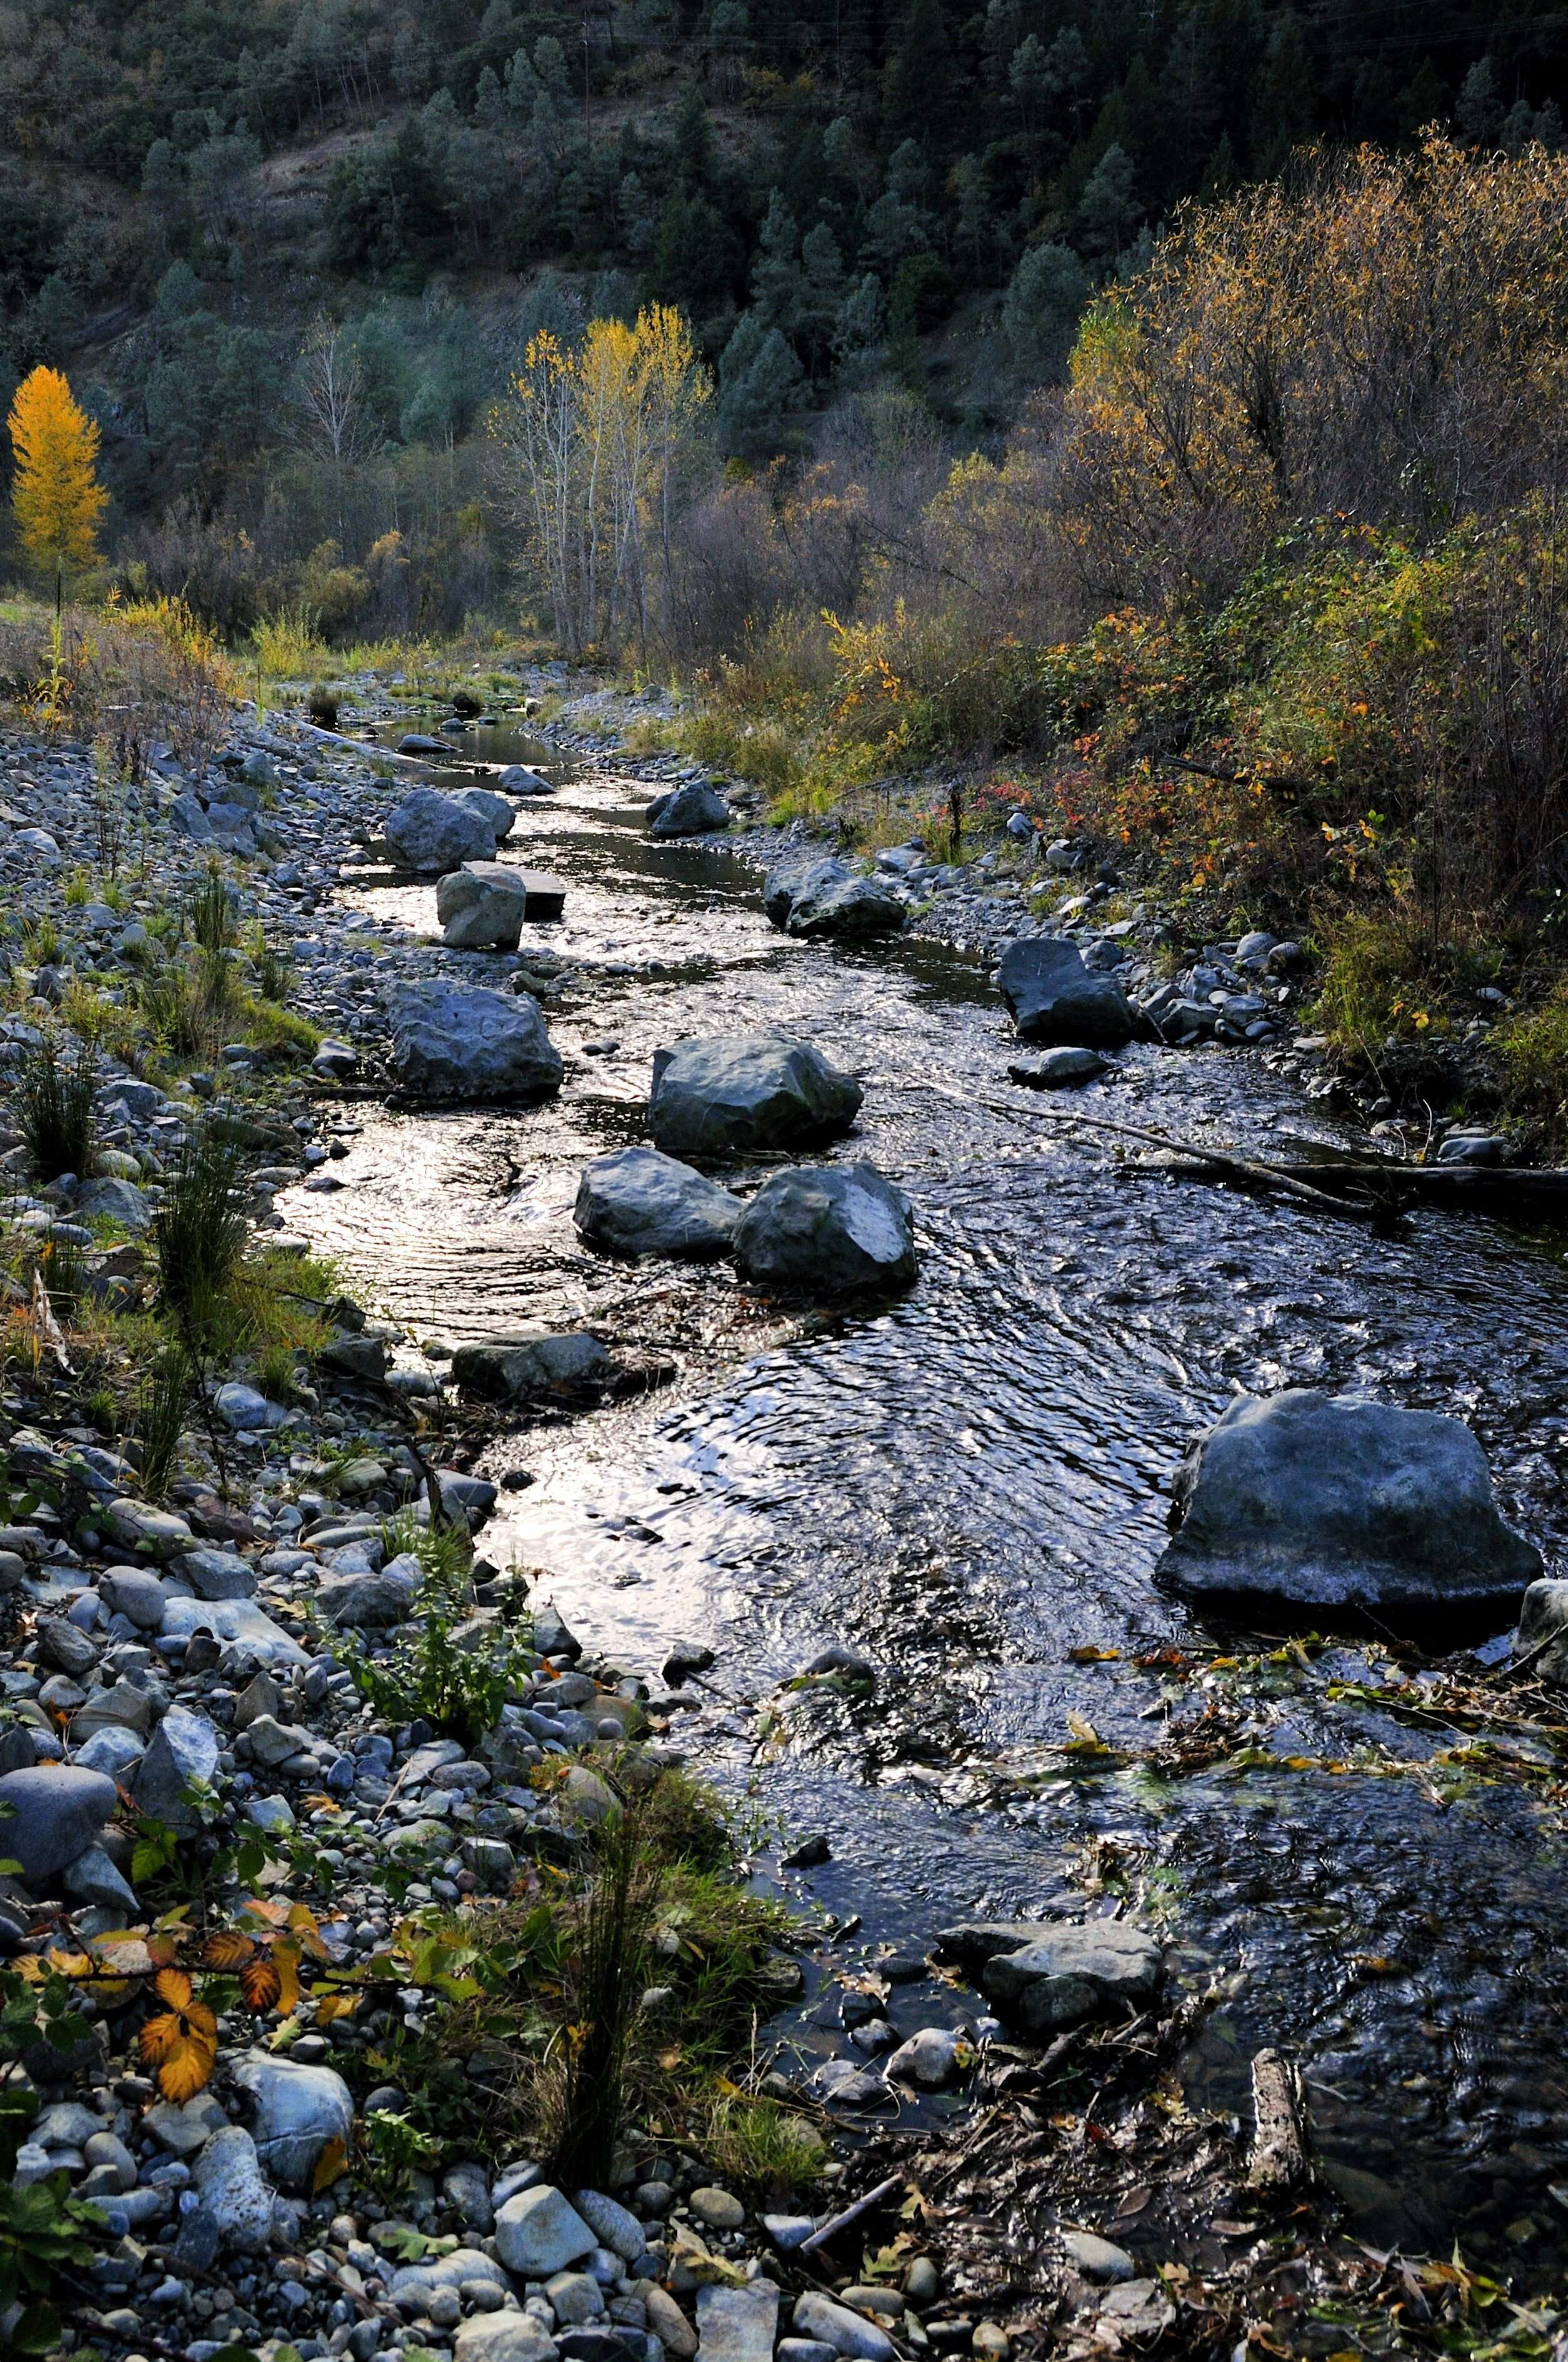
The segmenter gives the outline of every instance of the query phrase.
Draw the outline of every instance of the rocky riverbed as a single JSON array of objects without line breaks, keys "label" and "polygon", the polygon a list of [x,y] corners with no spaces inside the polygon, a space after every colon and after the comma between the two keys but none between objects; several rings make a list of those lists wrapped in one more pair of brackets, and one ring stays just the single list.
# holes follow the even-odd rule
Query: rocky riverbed
[{"label": "rocky riverbed", "polygon": [[[80,2057],[34,2042],[20,2062],[43,2099],[18,2166],[101,2206],[72,2334],[122,2351],[452,2352],[459,2362],[782,2360],[1179,2336],[1215,2345],[1331,2287],[1374,2305],[1378,2276],[1331,2237],[1336,2203],[1375,2246],[1466,2249],[1543,2289],[1558,2268],[1568,2100],[1551,2081],[1564,1945],[1553,1756],[1499,1674],[1385,1641],[1206,1630],[1153,1584],[1176,1463],[1237,1388],[1357,1387],[1470,1420],[1512,1523],[1551,1555],[1559,1544],[1562,1272],[1554,1256],[1484,1222],[1415,1222],[1380,1241],[1178,1184],[1070,1138],[1015,1081],[989,955],[1024,930],[1065,929],[1125,985],[1149,1039],[1110,1051],[1085,1104],[1202,1135],[1297,1132],[1328,1145],[1278,945],[1200,946],[1172,978],[1156,914],[1096,921],[1107,897],[883,864],[907,927],[878,948],[779,933],[761,910],[762,864],[812,846],[650,839],[642,807],[673,765],[631,773],[575,734],[499,852],[565,880],[561,918],[520,922],[516,952],[442,948],[433,882],[411,882],[381,848],[412,780],[285,721],[240,723],[210,782],[166,772],[114,906],[68,883],[99,877],[97,806],[86,749],[11,739],[0,859],[18,922],[4,1044],[14,1076],[51,1012],[123,1008],[163,916],[225,860],[237,920],[286,950],[312,1043],[223,1042],[210,1068],[149,1081],[101,1048],[102,1171],[39,1187],[14,1136],[9,1237],[74,1250],[94,1299],[133,1309],[149,1287],[145,1242],[188,1134],[212,1115],[251,1149],[250,1212],[261,1245],[335,1256],[348,1286],[284,1401],[242,1352],[215,1381],[166,1508],[139,1502],[132,1445],[94,1428],[50,1343],[6,1372],[12,1716],[3,1741],[22,1871],[0,1904],[12,1959],[83,1959]],[[803,1910],[801,2000],[768,2027],[756,2069],[833,2126],[834,2161],[793,2202],[651,2130],[628,2140],[608,2192],[552,2191],[538,2158],[451,2127],[392,2185],[366,2171],[370,2119],[406,2117],[410,2093],[376,2066],[440,2011],[398,1927],[474,1908],[573,1860],[628,1745],[650,1771],[680,1757],[755,1813],[747,1867]],[[782,1028],[860,1080],[865,1104],[830,1172],[866,1161],[913,1206],[919,1276],[889,1304],[801,1308],[712,1261],[608,1262],[571,1223],[585,1166],[644,1139],[652,1054],[683,1036]],[[192,1845],[270,1838],[265,1896],[309,1908],[315,1971],[367,2003],[289,2027],[225,2000],[212,2080],[186,2103],[161,2100],[134,2038],[170,1898],[147,1822]],[[469,1644],[509,1648],[505,1708],[465,1739],[379,1711],[353,1667],[389,1655],[428,1573],[430,1521],[475,1529]],[[444,1009],[452,1072],[471,1073],[461,995],[536,1007],[560,1075],[538,1107],[427,1110],[398,1037],[410,993]],[[1303,2054],[1324,2180],[1268,2303],[1251,2294],[1270,2219],[1246,2188],[1252,2058],[1278,2041]],[[471,1384],[527,1328],[597,1350],[527,1380]],[[721,1178],[748,1204],[801,1162],[733,1157]],[[880,2210],[805,2250],[830,2216],[886,2180]],[[508,2070],[472,2044],[469,2091]]]}]

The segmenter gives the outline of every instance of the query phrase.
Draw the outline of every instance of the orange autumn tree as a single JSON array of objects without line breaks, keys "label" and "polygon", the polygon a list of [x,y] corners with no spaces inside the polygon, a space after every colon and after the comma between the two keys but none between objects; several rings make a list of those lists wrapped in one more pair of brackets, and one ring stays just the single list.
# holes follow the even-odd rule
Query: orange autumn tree
[{"label": "orange autumn tree", "polygon": [[99,428],[75,400],[64,374],[41,365],[35,368],[17,389],[7,421],[16,462],[12,501],[19,537],[29,557],[41,567],[54,568],[57,613],[61,606],[65,567],[88,565],[96,555],[95,532],[108,496],[94,474],[100,442]]}]

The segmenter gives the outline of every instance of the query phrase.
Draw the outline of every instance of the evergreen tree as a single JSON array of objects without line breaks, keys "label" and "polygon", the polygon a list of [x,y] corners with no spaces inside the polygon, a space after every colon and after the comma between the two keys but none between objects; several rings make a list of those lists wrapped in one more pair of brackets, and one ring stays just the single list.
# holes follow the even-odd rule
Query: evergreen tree
[{"label": "evergreen tree", "polygon": [[746,457],[764,457],[781,447],[786,414],[796,400],[802,374],[801,363],[790,343],[777,327],[767,327],[752,310],[742,314],[720,359],[717,420],[725,450]]},{"label": "evergreen tree", "polygon": [[832,347],[842,375],[853,377],[866,371],[885,333],[885,310],[881,284],[874,273],[867,273],[845,296],[835,317]]},{"label": "evergreen tree", "polygon": [[1107,149],[1087,184],[1077,209],[1077,228],[1085,256],[1103,269],[1109,269],[1130,237],[1139,218],[1132,161],[1120,146],[1114,144]]},{"label": "evergreen tree", "polygon": [[911,0],[895,54],[884,82],[883,133],[889,147],[911,138],[934,155],[945,151],[954,109],[954,78],[943,0]]},{"label": "evergreen tree", "polygon": [[1463,141],[1486,146],[1496,138],[1504,115],[1492,59],[1487,54],[1472,65],[1463,80],[1454,108],[1454,125]]},{"label": "evergreen tree", "polygon": [[1287,8],[1275,20],[1264,60],[1255,84],[1252,130],[1253,169],[1267,176],[1278,171],[1293,149],[1309,141],[1313,127],[1309,61],[1300,22],[1293,9]]},{"label": "evergreen tree", "polygon": [[1002,326],[1015,365],[1031,379],[1059,375],[1090,292],[1090,281],[1078,257],[1065,244],[1051,242],[1030,247],[1021,257],[1007,290],[1002,309]]},{"label": "evergreen tree", "polygon": [[801,247],[802,279],[796,312],[796,330],[806,347],[813,376],[824,369],[837,316],[845,293],[843,255],[830,227],[820,222],[806,235]]},{"label": "evergreen tree", "polygon": [[787,336],[792,332],[802,292],[802,275],[797,257],[799,236],[796,222],[786,205],[781,190],[773,189],[759,237],[759,247],[752,275],[753,310],[766,326],[780,328]]}]

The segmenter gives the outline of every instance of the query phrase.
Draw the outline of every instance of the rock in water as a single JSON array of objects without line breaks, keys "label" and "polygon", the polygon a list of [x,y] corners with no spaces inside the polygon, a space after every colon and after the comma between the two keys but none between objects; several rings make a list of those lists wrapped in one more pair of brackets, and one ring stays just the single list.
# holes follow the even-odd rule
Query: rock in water
[{"label": "rock in water", "polygon": [[494,861],[467,863],[440,878],[436,889],[436,914],[443,926],[443,944],[457,949],[516,950],[528,900],[524,872]]},{"label": "rock in water", "polygon": [[584,1168],[573,1211],[574,1223],[586,1242],[604,1253],[624,1256],[665,1255],[707,1260],[727,1253],[743,1210],[741,1200],[690,1167],[654,1149],[632,1146],[594,1160]]},{"label": "rock in water", "polygon": [[1136,1029],[1135,1017],[1114,977],[1088,971],[1076,946],[1060,936],[1017,937],[1004,947],[999,966],[999,987],[1021,1039],[1063,1044],[1117,1047],[1131,1040]]},{"label": "rock in water", "polygon": [[559,1088],[564,1063],[548,1038],[537,1002],[528,994],[509,994],[431,981],[394,988],[387,999],[392,1039],[392,1066],[399,1089],[424,1104],[519,1104],[537,1099]]},{"label": "rock in water", "polygon": [[493,854],[495,838],[491,823],[481,814],[427,787],[417,788],[393,810],[385,822],[383,833],[402,864],[416,873],[441,875],[457,869],[467,860],[484,860]]},{"label": "rock in water", "polygon": [[498,787],[512,794],[533,797],[552,795],[555,791],[552,783],[532,767],[520,765],[504,767],[496,776]]},{"label": "rock in water", "polygon": [[458,1389],[493,1402],[519,1401],[539,1396],[575,1396],[602,1388],[613,1368],[608,1352],[597,1338],[584,1332],[557,1333],[536,1327],[506,1333],[476,1344],[460,1346],[452,1360],[451,1377]]},{"label": "rock in water", "polygon": [[902,903],[868,877],[853,875],[806,886],[795,893],[785,922],[787,931],[792,937],[856,939],[901,931],[907,915]]},{"label": "rock in water", "polygon": [[1018,1949],[996,1954],[982,1972],[983,1988],[999,2013],[1028,2034],[1043,2037],[1126,2003],[1141,2008],[1153,1996],[1161,1972],[1160,1948],[1145,1931],[1125,1923],[1102,1921],[1088,1925],[1066,1925]]},{"label": "rock in water", "polygon": [[1180,1521],[1157,1566],[1158,1577],[1187,1597],[1283,1601],[1310,1611],[1361,1608],[1387,1612],[1512,1603],[1542,1571],[1540,1552],[1502,1523],[1479,1442],[1464,1423],[1448,1417],[1296,1389],[1265,1399],[1241,1396],[1187,1455],[1176,1478],[1174,1514]]},{"label": "rock in water", "polygon": [[741,1218],[734,1241],[737,1265],[746,1277],[765,1286],[831,1294],[903,1288],[913,1282],[918,1269],[908,1200],[867,1163],[842,1167],[801,1166],[776,1174],[764,1184]]},{"label": "rock in water", "polygon": [[498,845],[510,834],[515,824],[517,817],[516,810],[506,797],[482,786],[472,785],[450,789],[447,800],[465,810],[478,813],[487,822],[492,833],[494,841]]},{"label": "rock in water", "polygon": [[655,1053],[650,1123],[657,1147],[670,1154],[719,1158],[767,1149],[795,1149],[837,1136],[851,1127],[864,1099],[859,1082],[835,1069],[812,1046],[774,1032],[753,1034],[697,1038]]},{"label": "rock in water", "polygon": [[646,808],[646,825],[651,837],[665,840],[712,833],[726,829],[732,817],[730,804],[707,783],[690,782],[657,798]]},{"label": "rock in water", "polygon": [[93,1845],[118,1802],[114,1780],[92,1770],[49,1761],[0,1775],[0,1805],[6,1812],[0,1828],[0,1852],[21,1864],[22,1880],[33,1885],[63,1869]]},{"label": "rock in water", "polygon": [[765,876],[762,905],[770,923],[783,930],[797,900],[805,894],[819,892],[850,878],[854,874],[845,863],[830,856],[811,860],[791,859],[778,865]]},{"label": "rock in water", "polygon": [[1085,1047],[1060,1046],[1047,1050],[1037,1059],[1013,1063],[1007,1068],[1010,1079],[1029,1088],[1054,1089],[1077,1086],[1116,1070],[1112,1062],[1095,1050]]}]

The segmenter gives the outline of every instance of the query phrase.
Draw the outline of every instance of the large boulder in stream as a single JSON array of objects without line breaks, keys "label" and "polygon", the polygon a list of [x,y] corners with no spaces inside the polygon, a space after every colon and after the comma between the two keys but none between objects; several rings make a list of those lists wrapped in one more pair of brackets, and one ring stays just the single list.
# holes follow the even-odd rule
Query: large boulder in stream
[{"label": "large boulder in stream", "polygon": [[746,1208],[734,1235],[735,1260],[744,1275],[762,1286],[823,1297],[903,1288],[914,1282],[917,1263],[909,1200],[866,1162],[844,1166],[799,1166],[771,1175]]},{"label": "large boulder in stream", "polygon": [[481,813],[433,789],[422,786],[416,789],[387,816],[383,833],[402,866],[420,875],[441,875],[458,869],[465,861],[486,859],[494,853],[495,839],[492,824]]},{"label": "large boulder in stream", "polygon": [[898,932],[905,925],[905,906],[876,878],[856,872],[834,858],[824,859],[783,865],[769,873],[764,882],[764,909],[771,923],[797,937],[855,939]]},{"label": "large boulder in stream", "polygon": [[862,1087],[854,1077],[834,1068],[812,1046],[774,1032],[690,1039],[654,1054],[650,1120],[656,1144],[668,1154],[716,1159],[769,1150],[790,1151],[836,1137],[850,1129],[863,1101]]},{"label": "large boulder in stream", "polygon": [[478,784],[454,788],[447,790],[447,800],[480,817],[491,830],[495,843],[499,845],[512,832],[518,817],[515,806],[504,796]]},{"label": "large boulder in stream", "polygon": [[742,1200],[688,1165],[648,1147],[631,1146],[593,1160],[584,1169],[573,1210],[573,1221],[585,1242],[603,1253],[628,1257],[657,1255],[712,1261],[728,1252],[743,1211]]},{"label": "large boulder in stream", "polygon": [[496,861],[471,862],[440,878],[436,889],[436,914],[443,926],[443,944],[451,949],[514,951],[518,946],[527,905],[526,873]]},{"label": "large boulder in stream", "polygon": [[733,813],[727,800],[706,782],[690,781],[657,797],[646,807],[646,822],[649,834],[657,840],[670,840],[719,833],[727,828]]},{"label": "large boulder in stream", "polygon": [[396,1087],[406,1098],[425,1105],[475,1104],[511,1105],[533,1102],[559,1089],[564,1069],[560,1054],[550,1042],[537,1001],[526,994],[507,994],[432,979],[397,988],[387,996],[392,1037],[392,1069]]},{"label": "large boulder in stream", "polygon": [[1176,1477],[1173,1512],[1177,1527],[1157,1566],[1159,1579],[1190,1598],[1286,1604],[1311,1614],[1346,1610],[1394,1615],[1446,1609],[1480,1610],[1513,1604],[1542,1571],[1540,1552],[1503,1523],[1495,1503],[1487,1464],[1474,1434],[1458,1418],[1295,1388],[1267,1398],[1241,1396],[1187,1455]]},{"label": "large boulder in stream", "polygon": [[1092,1047],[1118,1047],[1132,1040],[1138,1025],[1135,1016],[1113,976],[1087,970],[1076,946],[1062,936],[1044,935],[1012,939],[1004,948],[999,964],[998,985],[1021,1038],[1050,1043]]}]

